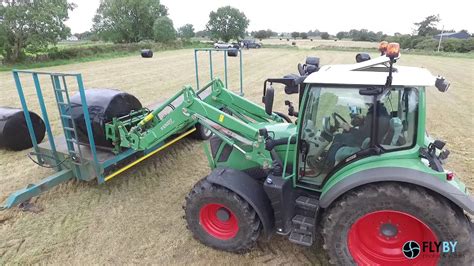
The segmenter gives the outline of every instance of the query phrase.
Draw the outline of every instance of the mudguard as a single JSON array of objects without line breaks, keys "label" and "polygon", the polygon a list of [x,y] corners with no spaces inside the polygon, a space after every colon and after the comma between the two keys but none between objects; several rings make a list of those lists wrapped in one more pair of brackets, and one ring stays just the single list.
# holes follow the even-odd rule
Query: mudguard
[{"label": "mudguard", "polygon": [[321,196],[319,203],[321,208],[326,208],[335,200],[340,196],[352,189],[369,183],[382,182],[400,182],[412,184],[426,188],[443,196],[470,214],[474,214],[474,197],[464,193],[448,183],[442,181],[438,178],[426,173],[412,169],[396,167],[380,167],[361,171],[346,177],[337,183],[329,190]]},{"label": "mudguard", "polygon": [[248,202],[256,212],[262,223],[265,236],[270,236],[273,231],[274,227],[273,211],[270,200],[268,198],[263,188],[263,186],[254,179],[242,171],[228,168],[216,168],[208,175],[207,180],[211,183],[224,187],[234,192]]}]

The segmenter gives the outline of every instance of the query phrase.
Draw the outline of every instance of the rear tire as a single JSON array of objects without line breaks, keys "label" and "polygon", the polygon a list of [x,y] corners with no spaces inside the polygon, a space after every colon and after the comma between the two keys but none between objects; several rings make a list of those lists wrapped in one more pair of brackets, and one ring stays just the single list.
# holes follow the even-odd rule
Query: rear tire
[{"label": "rear tire", "polygon": [[256,213],[250,205],[237,194],[223,187],[211,183],[204,179],[196,184],[186,198],[185,214],[188,228],[196,239],[208,246],[221,250],[238,253],[243,253],[248,251],[255,245],[260,233],[261,223]]},{"label": "rear tire", "polygon": [[[322,221],[323,225],[324,248],[330,257],[330,263],[340,265],[372,265],[377,264],[388,265],[412,265],[416,264],[423,265],[447,264],[452,265],[473,265],[472,225],[461,209],[451,203],[443,197],[423,188],[406,184],[392,183],[367,184],[343,195],[326,210]],[[423,246],[422,241],[457,241],[456,253],[450,254],[423,252]],[[410,240],[416,241],[420,247],[419,255],[412,259],[408,259],[402,252],[402,247]]]},{"label": "rear tire", "polygon": [[194,138],[200,140],[207,140],[211,137],[213,133],[210,130],[198,123],[195,127],[197,129],[190,135]]}]

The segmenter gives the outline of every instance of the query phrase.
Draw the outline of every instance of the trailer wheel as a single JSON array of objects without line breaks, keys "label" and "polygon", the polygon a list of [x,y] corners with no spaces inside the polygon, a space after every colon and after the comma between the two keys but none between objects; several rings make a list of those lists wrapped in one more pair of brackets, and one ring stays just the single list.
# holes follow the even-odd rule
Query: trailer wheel
[{"label": "trailer wheel", "polygon": [[[438,265],[473,265],[473,236],[471,224],[461,209],[455,206],[442,197],[423,188],[406,184],[392,183],[379,183],[366,185],[349,192],[333,203],[325,213],[322,221],[324,242],[324,248],[330,257],[330,263],[340,265]],[[429,249],[435,250],[435,242],[457,241],[455,253],[432,252]]]},{"label": "trailer wheel", "polygon": [[201,180],[193,188],[186,198],[185,214],[188,227],[195,238],[207,246],[226,251],[238,253],[243,253],[251,249],[255,244],[259,236],[261,227],[261,222],[253,208],[243,199],[235,193],[223,187],[212,184],[205,180]]},{"label": "trailer wheel", "polygon": [[212,135],[213,134],[210,130],[198,123],[195,127],[197,129],[190,135],[194,138],[200,140],[205,140],[209,139]]}]

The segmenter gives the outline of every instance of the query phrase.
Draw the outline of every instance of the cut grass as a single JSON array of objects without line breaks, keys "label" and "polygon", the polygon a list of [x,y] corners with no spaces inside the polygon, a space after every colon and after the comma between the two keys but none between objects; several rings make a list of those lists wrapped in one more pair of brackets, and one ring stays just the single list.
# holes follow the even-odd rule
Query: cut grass
[{"label": "cut grass", "polygon": [[[186,195],[195,183],[210,172],[201,142],[185,139],[103,185],[73,181],[57,187],[31,201],[45,210],[38,214],[9,210],[0,213],[0,264],[162,264],[166,265],[207,264],[235,264],[258,265],[262,264],[327,265],[321,252],[321,245],[307,248],[291,244],[284,237],[276,236],[268,242],[261,242],[249,254],[239,255],[218,251],[203,245],[193,239],[186,227],[182,207]],[[452,88],[446,93],[440,93],[434,87],[427,90],[427,127],[431,135],[447,141],[447,147],[451,152],[448,168],[455,171],[470,189],[474,189],[474,139],[472,135],[473,121],[470,110],[474,96],[472,88],[472,72],[474,60],[460,58],[413,55],[409,54],[402,57],[398,64],[428,68],[434,74],[441,74],[452,82]],[[159,51],[154,58],[148,59],[132,56],[46,68],[42,71],[82,72],[86,88],[117,88],[135,95],[145,105],[164,100],[174,94],[186,84],[195,84],[193,57],[193,50]],[[280,77],[289,73],[296,73],[296,64],[305,60],[306,56],[320,56],[322,64],[354,63],[355,52],[300,49],[252,49],[244,51],[244,87],[245,97],[257,103],[261,101],[262,81],[270,77]],[[27,151],[17,152],[0,150],[0,203],[10,193],[51,174],[52,170],[38,168],[25,155]],[[0,105],[20,106],[13,80],[10,73],[4,72],[0,74],[0,87],[4,97],[0,97]],[[46,78],[43,82],[46,103],[56,134],[61,134],[51,81]],[[229,88],[236,90],[239,86],[238,71],[238,59],[229,59]],[[275,110],[286,111],[284,100],[289,98],[296,104],[298,95],[286,95],[276,86]],[[25,80],[24,85],[31,109],[39,113],[38,101],[34,97],[34,87],[31,81]],[[210,73],[206,69],[209,58],[204,54],[200,58],[202,82],[206,82]],[[216,56],[214,63],[215,76],[223,77],[222,56]]]}]

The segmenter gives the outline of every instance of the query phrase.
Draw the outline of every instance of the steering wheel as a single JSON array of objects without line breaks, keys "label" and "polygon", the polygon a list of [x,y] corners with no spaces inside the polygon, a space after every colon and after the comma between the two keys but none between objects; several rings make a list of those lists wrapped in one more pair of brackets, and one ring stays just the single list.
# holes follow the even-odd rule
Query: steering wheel
[{"label": "steering wheel", "polygon": [[337,129],[341,127],[341,121],[347,124],[349,123],[339,114],[335,112],[332,115],[332,116],[334,120],[334,124],[336,129]]},{"label": "steering wheel", "polygon": [[290,120],[292,119],[287,115],[283,113],[276,111],[273,112],[282,118],[288,123],[294,123]]}]

